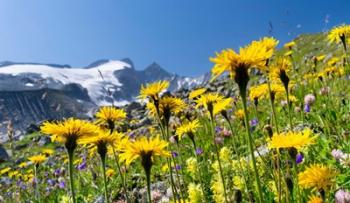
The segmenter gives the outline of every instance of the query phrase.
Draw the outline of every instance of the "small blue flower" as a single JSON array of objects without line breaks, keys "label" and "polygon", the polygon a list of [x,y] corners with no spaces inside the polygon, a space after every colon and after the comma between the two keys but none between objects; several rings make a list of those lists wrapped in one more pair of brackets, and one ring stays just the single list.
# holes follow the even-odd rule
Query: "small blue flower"
[{"label": "small blue flower", "polygon": [[176,164],[175,169],[177,170],[181,170],[182,167],[180,166],[182,165]]},{"label": "small blue flower", "polygon": [[195,151],[196,155],[201,155],[203,153],[203,149],[201,148],[197,148]]},{"label": "small blue flower", "polygon": [[176,158],[178,155],[178,153],[174,151],[170,154],[172,154],[172,157]]},{"label": "small blue flower", "polygon": [[311,106],[309,104],[305,104],[304,108],[304,112],[309,113],[311,109]]},{"label": "small blue flower", "polygon": [[58,186],[60,189],[64,189],[66,187],[65,180],[64,182],[63,180],[59,182]]},{"label": "small blue flower", "polygon": [[296,156],[296,164],[300,164],[302,162],[304,157],[303,156],[301,153],[298,153]]}]

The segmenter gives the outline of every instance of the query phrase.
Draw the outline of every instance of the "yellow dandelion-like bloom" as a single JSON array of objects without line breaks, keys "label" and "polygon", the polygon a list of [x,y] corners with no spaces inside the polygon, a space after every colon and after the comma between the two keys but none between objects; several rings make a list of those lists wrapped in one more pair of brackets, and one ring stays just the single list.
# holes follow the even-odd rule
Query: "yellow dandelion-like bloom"
[{"label": "yellow dandelion-like bloom", "polygon": [[45,155],[39,154],[40,155],[35,155],[28,158],[28,160],[30,160],[33,164],[37,165],[42,163],[47,160],[47,157]]},{"label": "yellow dandelion-like bloom", "polygon": [[277,58],[270,66],[270,71],[269,76],[270,80],[275,81],[279,81],[283,82],[282,80],[289,76],[287,74],[291,69],[291,64],[290,60],[284,57],[280,57],[282,58]]},{"label": "yellow dandelion-like bloom", "polygon": [[166,150],[167,145],[168,147],[168,142],[164,141],[159,138],[159,136],[157,136],[152,138],[142,137],[134,141],[129,141],[124,147],[123,153],[122,151],[120,155],[120,160],[125,161],[126,165],[130,165],[133,161],[141,157],[142,162],[153,162],[154,157],[166,157],[170,156],[170,152]]},{"label": "yellow dandelion-like bloom", "polygon": [[[239,53],[236,53],[234,50],[230,49],[223,50],[221,53],[216,53],[216,57],[210,58],[211,61],[215,64],[212,70],[213,79],[214,79],[225,72],[228,72],[233,79],[234,77],[237,82],[237,78],[235,77],[237,72],[241,72],[248,71],[248,69],[255,67],[262,69],[264,69],[266,65],[266,60],[270,58],[274,54],[274,49],[278,42],[272,38],[264,38],[258,41],[254,41],[246,47],[240,48]],[[241,75],[237,76],[241,78]]]},{"label": "yellow dandelion-like bloom", "polygon": [[110,178],[114,176],[116,173],[113,169],[107,169],[106,172],[106,177]]},{"label": "yellow dandelion-like bloom", "polygon": [[115,123],[121,121],[121,120],[126,118],[126,113],[123,109],[119,109],[115,107],[111,106],[104,106],[99,109],[95,115],[96,119],[97,117],[97,123],[99,124],[103,124],[101,123],[107,124],[113,127]]},{"label": "yellow dandelion-like bloom", "polygon": [[66,147],[74,149],[77,141],[82,138],[84,137],[88,137],[97,135],[98,131],[98,127],[86,121],[78,119],[72,118],[70,118],[60,122],[45,122],[41,127],[41,132],[52,135],[51,136],[51,140],[66,144]]},{"label": "yellow dandelion-like bloom", "polygon": [[48,156],[52,155],[52,153],[53,155],[55,151],[53,149],[47,148],[45,148],[41,150],[43,154],[44,154]]},{"label": "yellow dandelion-like bloom", "polygon": [[322,71],[318,73],[318,77],[333,76],[341,76],[345,74],[345,71],[343,67],[326,67],[326,68],[322,70]]},{"label": "yellow dandelion-like bloom", "polygon": [[190,121],[188,122],[183,124],[176,129],[176,134],[179,135],[180,140],[183,137],[181,136],[187,135],[192,139],[194,135],[194,133],[196,133],[198,128],[200,127],[199,121],[200,120],[196,119],[192,121]]},{"label": "yellow dandelion-like bloom", "polygon": [[[256,100],[265,99],[269,99],[270,97],[268,88],[268,84],[264,83],[250,88],[250,92],[249,96],[251,100],[255,101]],[[272,83],[271,85],[270,83],[271,93],[275,99],[283,99],[285,96],[285,88],[279,83]]]},{"label": "yellow dandelion-like bloom", "polygon": [[167,81],[156,81],[158,82],[150,83],[145,86],[142,85],[140,90],[140,94],[139,98],[144,99],[150,99],[154,100],[154,101],[159,99],[160,94],[166,90],[169,86],[169,82]]},{"label": "yellow dandelion-like bloom", "polygon": [[257,101],[264,97],[264,96],[266,93],[265,85],[256,85],[258,86],[254,86],[249,89],[249,96],[250,100],[255,101]]},{"label": "yellow dandelion-like bloom", "polygon": [[344,25],[337,26],[333,28],[329,32],[327,37],[330,42],[334,42],[338,43],[343,40],[341,39],[344,38],[344,40],[350,36],[350,25],[348,25],[342,24]]},{"label": "yellow dandelion-like bloom", "polygon": [[[161,118],[169,118],[171,114],[177,114],[184,109],[185,109],[186,105],[182,99],[174,97],[166,96],[161,98],[160,99],[158,105],[159,113]],[[152,117],[156,117],[158,116],[157,109],[155,104],[149,102],[146,107]]]},{"label": "yellow dandelion-like bloom", "polygon": [[319,197],[314,195],[309,198],[308,203],[323,203],[323,200]]},{"label": "yellow dandelion-like bloom", "polygon": [[89,137],[85,137],[79,140],[78,143],[81,144],[91,144],[97,147],[98,148],[106,148],[107,146],[107,145],[114,148],[117,148],[117,146],[124,137],[124,134],[114,131],[115,132],[111,133],[108,131],[100,130],[98,134],[94,136]]},{"label": "yellow dandelion-like bloom", "polygon": [[201,187],[201,185],[199,184],[190,183],[188,186],[188,195],[189,201],[187,202],[192,203],[202,203],[204,199],[204,197]]},{"label": "yellow dandelion-like bloom", "polygon": [[205,88],[198,88],[200,89],[193,90],[189,93],[189,97],[190,99],[194,99],[200,96],[206,92],[208,90]]},{"label": "yellow dandelion-like bloom", "polygon": [[233,101],[232,98],[225,98],[221,95],[217,93],[207,93],[203,95],[198,99],[196,101],[197,105],[197,109],[199,107],[204,107],[207,111],[208,109],[209,115],[210,115],[214,116],[231,107],[233,105],[231,105]]},{"label": "yellow dandelion-like bloom", "polygon": [[332,186],[334,183],[334,179],[336,175],[336,171],[333,169],[329,167],[325,166],[321,164],[313,164],[305,169],[304,171],[298,174],[298,183],[302,188],[309,189],[314,189],[321,190],[321,189],[325,190]]},{"label": "yellow dandelion-like bloom", "polygon": [[17,178],[21,176],[21,175],[18,170],[14,170],[16,171],[10,171],[8,174],[9,177],[12,178]]},{"label": "yellow dandelion-like bloom", "polygon": [[286,52],[285,52],[283,56],[288,57],[290,57],[293,53],[293,51],[291,50]]},{"label": "yellow dandelion-like bloom", "polygon": [[326,55],[320,55],[316,57],[315,56],[315,60],[319,61],[323,61],[326,57]]},{"label": "yellow dandelion-like bloom", "polygon": [[245,119],[244,118],[244,110],[243,109],[240,109],[236,110],[234,114],[236,118],[240,119],[241,120]]},{"label": "yellow dandelion-like bloom", "polygon": [[313,134],[310,129],[305,129],[301,132],[293,132],[291,131],[283,133],[274,133],[272,137],[268,142],[268,147],[271,149],[289,148],[293,148],[300,149],[309,145],[314,144],[317,137],[317,135],[313,135]]},{"label": "yellow dandelion-like bloom", "polygon": [[3,175],[9,172],[11,169],[10,167],[7,167],[0,170],[0,175]]},{"label": "yellow dandelion-like bloom", "polygon": [[337,57],[333,57],[331,58],[327,61],[327,65],[330,66],[335,66],[340,60],[341,59]]},{"label": "yellow dandelion-like bloom", "polygon": [[20,162],[22,163],[18,164],[19,169],[20,168],[24,168],[28,165],[27,162]]},{"label": "yellow dandelion-like bloom", "polygon": [[293,41],[292,41],[290,42],[289,42],[285,44],[284,43],[284,48],[291,49],[293,48],[291,47],[293,47],[297,44]]}]

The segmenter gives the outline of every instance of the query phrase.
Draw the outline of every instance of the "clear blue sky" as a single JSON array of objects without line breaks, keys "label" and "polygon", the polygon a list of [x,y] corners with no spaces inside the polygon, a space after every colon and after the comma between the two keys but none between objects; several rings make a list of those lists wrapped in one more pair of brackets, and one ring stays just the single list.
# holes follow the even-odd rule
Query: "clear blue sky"
[{"label": "clear blue sky", "polygon": [[[95,60],[104,58],[117,59],[128,57],[133,60],[137,69],[143,69],[151,63],[155,61],[171,72],[183,75],[195,76],[208,71],[212,65],[207,59],[215,52],[227,47],[236,48],[268,34],[270,21],[273,27],[273,35],[283,43],[293,38],[299,33],[310,32],[318,32],[337,24],[350,22],[350,1],[346,0],[269,0],[153,0],[0,0],[0,61],[7,60],[22,62],[35,62],[69,64],[75,67],[87,65]],[[325,28],[325,20],[328,24]]]}]

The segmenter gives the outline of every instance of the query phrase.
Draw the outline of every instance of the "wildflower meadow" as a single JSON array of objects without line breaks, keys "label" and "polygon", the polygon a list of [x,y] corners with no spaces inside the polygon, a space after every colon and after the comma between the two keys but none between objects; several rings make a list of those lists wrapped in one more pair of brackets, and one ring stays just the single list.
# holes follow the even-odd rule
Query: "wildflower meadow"
[{"label": "wildflower meadow", "polygon": [[[213,54],[209,59],[213,65],[209,86],[186,90],[185,97],[168,91],[169,81],[158,81],[141,86],[138,99],[145,110],[144,116],[150,118],[151,123],[131,130],[127,124],[140,122],[125,111],[123,107],[105,106],[98,108],[91,120],[83,120],[75,117],[43,122],[37,132],[27,135],[25,140],[9,140],[4,147],[10,149],[24,142],[34,143],[31,147],[13,151],[13,159],[0,164],[0,202],[81,202],[132,203],[136,202],[215,203],[251,202],[316,203],[327,202],[350,203],[350,60],[348,47],[350,40],[350,24],[335,27],[326,33],[322,33],[322,44],[333,49],[320,49],[315,56],[304,52],[298,39],[283,45],[278,49],[279,40],[271,37],[266,37],[253,41],[237,50],[228,48]],[[49,137],[51,142],[39,146],[34,140],[42,137]],[[222,85],[221,91],[212,89],[210,84]]]}]

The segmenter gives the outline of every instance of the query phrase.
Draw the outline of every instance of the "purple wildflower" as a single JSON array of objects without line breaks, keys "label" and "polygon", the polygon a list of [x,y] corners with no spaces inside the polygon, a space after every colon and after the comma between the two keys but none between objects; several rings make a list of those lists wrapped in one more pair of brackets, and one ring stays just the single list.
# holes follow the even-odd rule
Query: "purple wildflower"
[{"label": "purple wildflower", "polygon": [[215,133],[218,133],[216,134],[221,133],[221,131],[224,129],[218,126],[215,128]]},{"label": "purple wildflower", "polygon": [[55,177],[56,176],[60,176],[62,172],[60,169],[56,169],[54,172]]},{"label": "purple wildflower", "polygon": [[64,189],[66,186],[65,181],[63,180],[61,180],[58,185],[58,186],[60,189]]},{"label": "purple wildflower", "polygon": [[195,151],[196,155],[201,155],[203,153],[203,149],[201,148],[197,148]]},{"label": "purple wildflower", "polygon": [[177,170],[181,170],[182,167],[180,166],[182,165],[176,164],[175,169]]},{"label": "purple wildflower", "polygon": [[51,179],[48,179],[47,181],[48,185],[52,186],[55,185],[55,180]]},{"label": "purple wildflower", "polygon": [[254,127],[258,125],[259,121],[258,123],[258,119],[252,119],[250,122],[250,126]]},{"label": "purple wildflower", "polygon": [[304,112],[309,113],[311,109],[310,104],[305,104],[304,108]]},{"label": "purple wildflower", "polygon": [[174,151],[170,154],[172,154],[172,157],[176,158],[178,155],[178,153]]},{"label": "purple wildflower", "polygon": [[296,164],[300,164],[303,160],[304,158],[302,154],[300,153],[299,152],[296,156],[296,161],[295,159],[296,163]]}]

